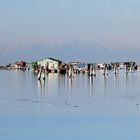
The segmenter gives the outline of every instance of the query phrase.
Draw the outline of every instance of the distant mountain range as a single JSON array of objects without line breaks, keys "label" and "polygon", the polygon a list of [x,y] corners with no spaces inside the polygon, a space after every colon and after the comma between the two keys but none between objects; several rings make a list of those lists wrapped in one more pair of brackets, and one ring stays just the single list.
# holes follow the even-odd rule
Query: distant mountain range
[{"label": "distant mountain range", "polygon": [[71,41],[73,42],[61,43],[62,42],[57,43],[44,45],[40,44],[29,46],[21,46],[13,48],[7,49],[2,49],[0,52],[0,63],[2,64],[6,63],[14,62],[18,60],[24,60],[28,62],[32,62],[32,61],[40,59],[47,57],[51,57],[59,59],[65,62],[70,61],[74,61],[93,62],[103,62],[122,61],[135,61],[138,63],[140,63],[140,58],[139,51],[140,53],[140,48],[132,49],[126,47],[121,49],[120,45],[119,48],[120,49],[114,48],[112,48],[112,49],[94,42],[86,41],[88,42],[75,41]]}]

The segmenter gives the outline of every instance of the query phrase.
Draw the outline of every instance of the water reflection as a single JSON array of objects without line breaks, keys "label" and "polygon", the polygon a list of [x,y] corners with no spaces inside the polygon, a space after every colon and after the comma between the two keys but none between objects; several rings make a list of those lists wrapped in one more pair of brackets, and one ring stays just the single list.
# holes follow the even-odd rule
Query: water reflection
[{"label": "water reflection", "polygon": [[88,76],[89,84],[89,95],[90,103],[93,103],[94,98],[94,94],[96,85],[96,77],[90,76]]},{"label": "water reflection", "polygon": [[[97,100],[101,101],[102,103],[106,101],[109,98],[129,97],[133,95],[138,95],[139,87],[138,83],[139,81],[139,76],[135,76],[134,74],[129,74],[119,73],[119,75],[115,75],[111,73],[107,76],[103,76],[102,74],[98,72],[96,77],[92,77],[85,74],[86,75],[79,74],[74,76],[74,78],[70,78],[66,75],[54,74],[50,74],[46,75],[46,80],[39,81],[37,80],[37,76],[32,73],[24,72],[19,73],[16,72],[14,76],[15,84],[21,92],[24,97],[28,98],[28,96],[25,96],[28,91],[33,91],[30,95],[31,98],[35,96],[37,92],[37,96],[40,95],[39,97],[42,103],[45,99],[47,103],[48,102],[59,103],[63,103],[67,101],[75,103],[90,103],[97,102]],[[136,89],[133,87],[137,87]],[[38,93],[37,91],[36,89],[38,89]]]},{"label": "water reflection", "polygon": [[119,76],[116,74],[114,74],[114,86],[118,86],[119,80]]},{"label": "water reflection", "polygon": [[40,100],[41,103],[44,103],[44,101],[45,89],[46,85],[44,84],[46,83],[45,80],[38,80],[38,87],[41,99]]},{"label": "water reflection", "polygon": [[45,93],[45,85],[46,81],[44,80],[38,80],[38,87],[41,95],[44,95]]},{"label": "water reflection", "polygon": [[104,98],[108,97],[107,96],[107,76],[103,76],[104,86]]},{"label": "water reflection", "polygon": [[66,75],[64,74],[58,74],[58,90],[60,90],[65,89],[66,85]]},{"label": "water reflection", "polygon": [[20,88],[25,89],[25,85],[26,77],[27,76],[25,71],[18,71],[14,72],[14,73],[16,85],[17,87],[16,88],[22,87]]},{"label": "water reflection", "polygon": [[67,80],[68,84],[67,82],[68,86],[68,92],[71,93],[72,93],[74,86],[74,78],[71,78],[67,77]]},{"label": "water reflection", "polygon": [[126,88],[129,88],[129,75],[127,73],[125,78]]},{"label": "water reflection", "polygon": [[[107,77],[103,77],[102,74],[97,73],[97,77],[96,78],[85,75],[76,75],[73,79],[69,78],[65,75],[50,74],[46,77],[46,81],[38,81],[37,76],[30,73],[28,78],[28,73],[10,72],[0,72],[0,93],[1,97],[0,102],[1,102],[0,107],[1,114],[0,121],[0,139],[16,139],[20,138],[24,139],[28,139],[28,136],[31,140],[35,139],[71,139],[71,135],[75,139],[80,137],[90,139],[134,139],[138,140],[140,136],[139,132],[140,101],[140,88],[139,84],[140,78],[139,74],[133,75],[128,74],[128,78],[124,73],[114,77],[113,73]],[[135,98],[128,99],[126,96],[121,97],[126,93],[133,95],[134,93]],[[107,94],[106,99],[104,99],[104,95],[105,91]],[[105,132],[101,134],[101,130],[105,130]],[[41,97],[42,105],[40,102],[39,97]],[[78,129],[78,133],[74,131]],[[15,87],[17,88],[15,91]]]},{"label": "water reflection", "polygon": [[[75,106],[75,105],[84,110],[84,106],[94,104],[96,109],[97,106],[103,107],[106,102],[110,101],[116,101],[113,99],[123,99],[127,100],[131,97],[133,96],[138,97],[140,96],[139,91],[140,90],[139,81],[140,79],[139,74],[135,73],[136,74],[132,74],[124,75],[126,74],[120,72],[119,75],[114,75],[114,74],[110,72],[111,73],[107,76],[103,76],[100,72],[97,72],[97,77],[91,77],[85,74],[85,75],[80,74],[76,75],[72,78],[67,77],[67,75],[51,74],[46,75],[46,80],[38,81],[37,79],[37,75],[34,75],[31,71],[30,73],[26,72],[20,72],[18,71],[14,72],[6,72],[1,74],[1,87],[1,96],[2,94],[1,99],[3,97],[6,99],[26,99],[30,102],[31,101],[38,101],[38,100],[43,103],[45,102],[48,106],[46,107],[42,104],[44,110],[48,108],[52,108],[57,104],[60,106],[55,106],[56,111],[58,109],[68,107]],[[4,84],[6,85],[4,88]]]}]

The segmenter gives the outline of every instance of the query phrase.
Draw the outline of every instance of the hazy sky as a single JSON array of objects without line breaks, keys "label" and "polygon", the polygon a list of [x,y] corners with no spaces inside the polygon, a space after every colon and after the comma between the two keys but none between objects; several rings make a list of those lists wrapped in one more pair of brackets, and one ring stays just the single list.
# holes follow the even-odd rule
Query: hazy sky
[{"label": "hazy sky", "polygon": [[[40,49],[45,46],[48,50],[48,45],[55,46],[52,50],[61,46],[55,44],[62,44],[68,42],[73,42],[74,40],[83,41],[91,41],[96,43],[100,46],[104,48],[113,49],[113,50],[118,49],[131,49],[140,48],[140,7],[140,0],[0,0],[0,54],[10,54],[9,50],[13,56],[11,49],[15,50],[21,48],[25,51],[34,46],[40,47]],[[1,61],[7,58],[0,56]],[[33,55],[37,51],[33,49]],[[66,48],[71,47],[66,45]],[[51,50],[50,53],[51,56]],[[91,58],[94,59],[94,57]]]}]

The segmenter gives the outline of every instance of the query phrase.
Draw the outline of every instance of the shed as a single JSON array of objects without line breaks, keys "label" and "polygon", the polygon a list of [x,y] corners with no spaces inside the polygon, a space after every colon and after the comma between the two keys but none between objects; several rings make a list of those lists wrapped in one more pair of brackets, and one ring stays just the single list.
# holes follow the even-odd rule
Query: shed
[{"label": "shed", "polygon": [[58,72],[60,64],[62,63],[62,61],[52,58],[44,58],[46,59],[39,60],[37,61],[37,65],[47,67],[48,69],[48,70],[52,71],[53,70]]}]

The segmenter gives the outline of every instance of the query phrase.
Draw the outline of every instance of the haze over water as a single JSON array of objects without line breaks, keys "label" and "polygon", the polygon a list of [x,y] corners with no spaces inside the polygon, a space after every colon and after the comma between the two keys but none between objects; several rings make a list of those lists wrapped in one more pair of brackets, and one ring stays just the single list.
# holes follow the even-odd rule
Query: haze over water
[{"label": "haze over water", "polygon": [[5,140],[25,140],[29,139],[40,140],[56,140],[60,139],[77,140],[85,139],[92,140],[94,139],[99,140],[109,139],[116,140],[140,140],[140,135],[139,131],[140,127],[140,88],[139,83],[140,77],[140,73],[130,73],[126,76],[122,70],[116,77],[111,70],[106,78],[103,76],[101,71],[98,71],[96,78],[92,78],[85,74],[75,75],[74,79],[67,78],[67,75],[51,74],[47,75],[45,83],[37,81],[37,76],[32,73],[32,71],[28,72],[18,71],[0,71],[0,113],[1,111],[0,120],[0,139]]}]

